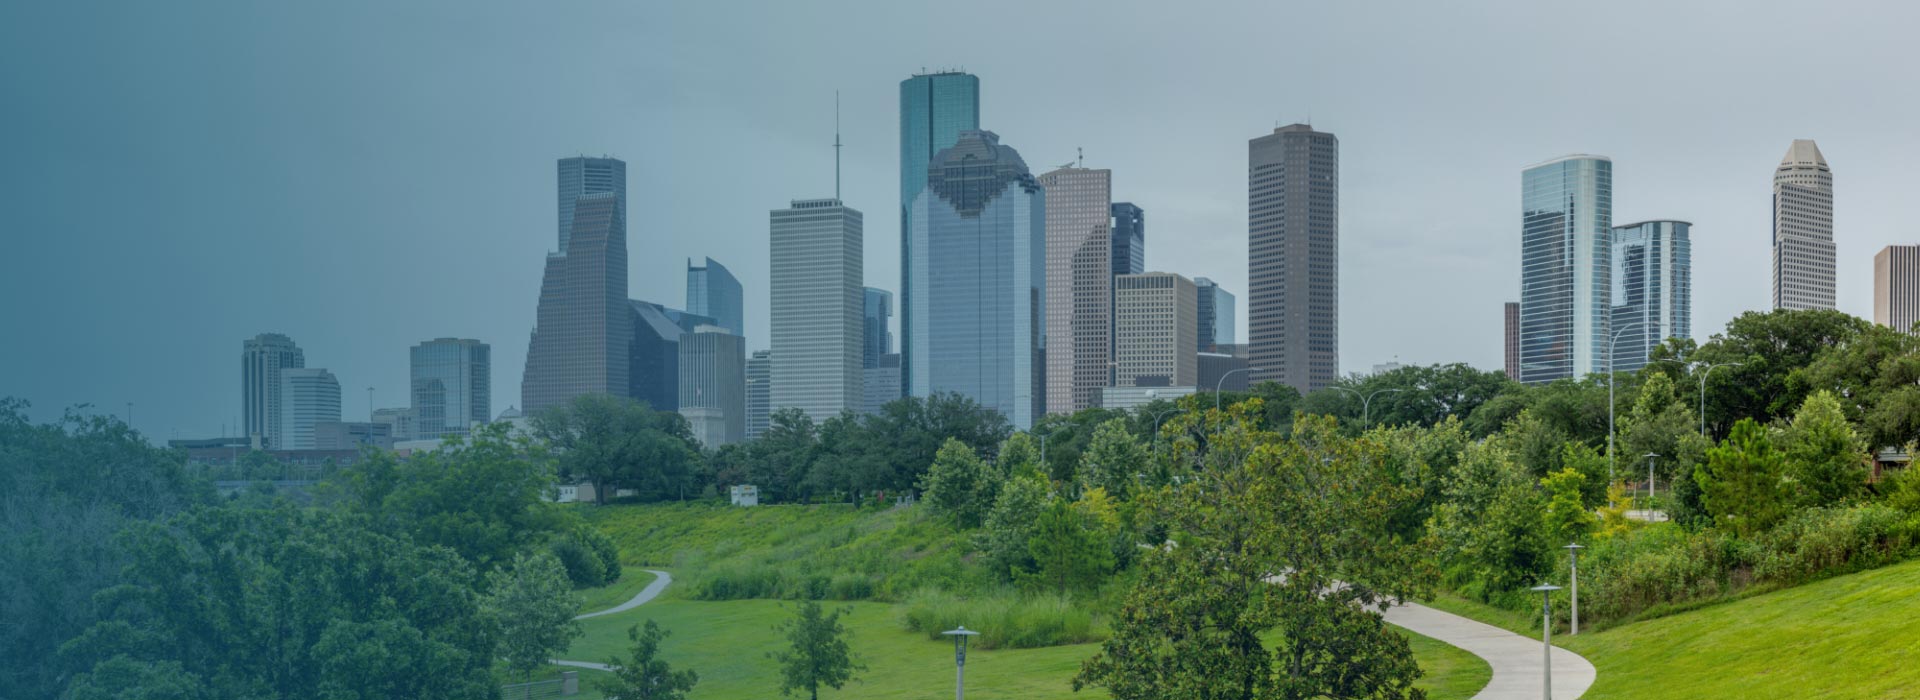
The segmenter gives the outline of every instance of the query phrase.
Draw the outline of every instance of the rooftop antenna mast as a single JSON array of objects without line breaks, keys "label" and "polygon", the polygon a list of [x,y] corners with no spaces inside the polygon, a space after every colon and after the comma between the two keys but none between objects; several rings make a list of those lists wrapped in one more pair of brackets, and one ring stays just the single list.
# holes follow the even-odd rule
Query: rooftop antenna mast
[{"label": "rooftop antenna mast", "polygon": [[839,106],[839,91],[836,90],[835,99],[835,141],[834,145],[835,153],[835,199],[839,200],[841,196],[841,187],[840,183],[841,177],[840,155],[842,147],[839,130],[840,113]]},{"label": "rooftop antenna mast", "polygon": [[1076,147],[1076,167],[1083,168],[1084,166],[1084,155],[1083,148],[1079,147]]}]

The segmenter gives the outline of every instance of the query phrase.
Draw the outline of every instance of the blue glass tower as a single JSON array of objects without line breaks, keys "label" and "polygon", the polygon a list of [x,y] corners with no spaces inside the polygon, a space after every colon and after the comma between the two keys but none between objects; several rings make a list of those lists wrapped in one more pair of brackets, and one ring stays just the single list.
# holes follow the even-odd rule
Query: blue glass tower
[{"label": "blue glass tower", "polygon": [[1669,338],[1690,339],[1690,222],[1660,220],[1636,223],[1613,228],[1611,271],[1613,281],[1611,323],[1615,334],[1613,369],[1617,371],[1636,371],[1646,364],[1651,350]]},{"label": "blue glass tower", "polygon": [[717,325],[728,330],[731,334],[744,337],[743,300],[743,287],[726,267],[709,257],[705,259],[705,266],[696,266],[689,260],[687,272],[687,288],[686,303],[688,312],[712,318]]},{"label": "blue glass tower", "polygon": [[1141,274],[1145,272],[1144,259],[1144,211],[1139,207],[1129,202],[1116,202],[1111,205],[1112,271],[1113,275]]},{"label": "blue glass tower", "polygon": [[1542,383],[1608,371],[1606,353],[1611,325],[1611,293],[1612,289],[1611,160],[1601,156],[1572,155],[1539,164],[1523,171],[1522,266],[1520,313],[1520,381]]},{"label": "blue glass tower", "polygon": [[1026,429],[1045,411],[1045,389],[1041,323],[1045,317],[1045,194],[1015,149],[1000,145],[992,131],[969,131],[930,162],[926,186],[909,208],[909,243],[919,254],[910,259],[905,317],[915,319],[906,332],[904,376],[908,395],[925,397],[940,392],[956,392],[1004,414],[1015,428]]},{"label": "blue glass tower", "polygon": [[929,164],[937,153],[956,144],[962,132],[979,129],[979,79],[965,72],[937,72],[915,75],[900,83],[901,231],[901,257],[900,316],[903,371],[903,382],[911,383],[906,377],[911,360],[907,355],[915,319],[911,309],[913,259],[918,254],[910,239],[912,204],[926,186]]}]

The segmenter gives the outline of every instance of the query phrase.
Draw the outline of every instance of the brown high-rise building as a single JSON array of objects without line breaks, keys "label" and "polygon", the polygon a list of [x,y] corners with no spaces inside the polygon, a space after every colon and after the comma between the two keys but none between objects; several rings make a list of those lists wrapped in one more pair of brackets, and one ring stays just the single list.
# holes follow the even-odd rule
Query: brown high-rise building
[{"label": "brown high-rise building", "polygon": [[1254,383],[1272,380],[1308,392],[1330,385],[1338,377],[1339,157],[1337,137],[1297,123],[1249,141],[1249,236],[1248,343]]},{"label": "brown high-rise building", "polygon": [[1065,414],[1100,405],[1101,388],[1110,385],[1110,359],[1113,342],[1114,246],[1111,230],[1111,170],[1064,167],[1039,176],[1038,181],[1045,191],[1045,265],[1046,413]]},{"label": "brown high-rise building", "polygon": [[581,394],[602,393],[622,396],[631,395],[629,361],[635,321],[629,302],[625,215],[625,163],[612,158],[570,158],[559,161],[560,218],[559,251],[547,256],[534,330],[531,336],[522,387],[522,407],[527,414],[568,402]]},{"label": "brown high-rise building", "polygon": [[1895,245],[1886,247],[1874,257],[1874,322],[1904,332],[1913,333],[1916,322],[1920,322],[1920,245]]},{"label": "brown high-rise building", "polygon": [[1504,372],[1511,379],[1518,381],[1520,376],[1520,303],[1507,301],[1504,305]]}]

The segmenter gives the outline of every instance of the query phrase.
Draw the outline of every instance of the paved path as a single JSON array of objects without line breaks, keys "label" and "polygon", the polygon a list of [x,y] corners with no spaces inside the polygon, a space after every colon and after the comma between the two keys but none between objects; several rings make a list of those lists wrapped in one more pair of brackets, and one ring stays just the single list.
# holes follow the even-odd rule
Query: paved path
[{"label": "paved path", "polygon": [[578,615],[573,619],[580,620],[623,612],[630,610],[648,602],[659,595],[672,581],[670,574],[664,571],[654,570],[645,570],[649,573],[653,574],[656,578],[631,599],[617,606],[603,610]]},{"label": "paved path", "polygon": [[[1544,657],[1540,638],[1522,636],[1500,628],[1414,603],[1407,603],[1388,610],[1384,615],[1387,622],[1465,650],[1487,661],[1493,672],[1487,685],[1472,700],[1536,700],[1542,697]],[[1559,700],[1576,700],[1595,682],[1596,670],[1587,660],[1565,649],[1554,647],[1552,661],[1553,697]]]}]

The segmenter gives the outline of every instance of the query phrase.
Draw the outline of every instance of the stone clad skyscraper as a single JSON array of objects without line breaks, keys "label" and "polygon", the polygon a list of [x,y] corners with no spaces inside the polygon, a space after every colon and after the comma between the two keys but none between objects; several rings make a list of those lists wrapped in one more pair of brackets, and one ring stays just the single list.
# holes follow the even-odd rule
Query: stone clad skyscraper
[{"label": "stone clad skyscraper", "polygon": [[1874,258],[1874,322],[1898,331],[1915,333],[1915,324],[1920,322],[1920,245],[1893,245],[1883,248]]},{"label": "stone clad skyscraper", "polygon": [[903,372],[908,396],[924,397],[941,392],[959,393],[1005,415],[1016,429],[1028,429],[1046,409],[1042,329],[1045,317],[1045,194],[1015,149],[1000,144],[998,136],[989,131],[969,131],[929,163],[926,188],[914,199],[909,216],[910,269],[906,275]]},{"label": "stone clad skyscraper", "polygon": [[1247,339],[1254,383],[1271,380],[1296,388],[1303,394],[1332,384],[1339,374],[1339,144],[1335,135],[1295,123],[1249,141],[1249,319]]},{"label": "stone clad skyscraper", "polygon": [[862,342],[864,334],[863,215],[837,199],[794,200],[789,208],[770,212],[771,385],[770,409],[799,408],[818,424],[849,410],[860,411],[864,400],[862,381]]},{"label": "stone clad skyscraper", "polygon": [[1520,313],[1520,382],[1543,383],[1559,379],[1573,379],[1606,371],[1611,315],[1611,203],[1611,160],[1601,156],[1571,155],[1526,168],[1522,174],[1522,258]]},{"label": "stone clad skyscraper", "polygon": [[281,371],[280,390],[282,404],[280,432],[282,443],[272,448],[280,450],[311,450],[318,448],[315,426],[320,423],[341,421],[341,391],[337,380],[328,370],[321,368],[290,368]]},{"label": "stone clad skyscraper", "polygon": [[1773,306],[1779,309],[1835,309],[1836,250],[1833,227],[1833,173],[1813,140],[1795,140],[1776,170],[1772,197],[1773,245]]},{"label": "stone clad skyscraper", "polygon": [[1065,414],[1100,405],[1101,388],[1110,385],[1113,336],[1114,237],[1112,231],[1111,170],[1065,167],[1041,175],[1037,180],[1046,193],[1045,222],[1045,286],[1047,295],[1045,324],[1047,413]]},{"label": "stone clad skyscraper", "polygon": [[910,353],[915,319],[910,311],[914,286],[911,276],[914,258],[926,255],[911,246],[911,206],[926,186],[929,164],[937,153],[954,145],[962,132],[979,129],[979,79],[964,72],[942,71],[914,75],[900,83],[900,185],[901,284],[899,288],[900,344],[903,389],[909,389]]},{"label": "stone clad skyscraper", "polygon": [[629,395],[629,354],[634,332],[634,317],[629,307],[626,232],[625,163],[612,158],[569,158],[559,160],[560,224],[558,252],[548,253],[534,330],[531,334],[522,390],[523,410],[529,414],[567,402],[579,395],[597,393]]},{"label": "stone clad skyscraper", "polygon": [[284,444],[281,427],[283,405],[281,377],[285,370],[305,367],[304,353],[288,336],[276,333],[264,333],[243,342],[243,430],[246,437],[260,441],[268,449],[282,449]]}]

